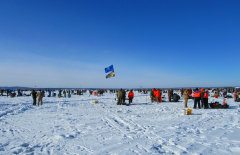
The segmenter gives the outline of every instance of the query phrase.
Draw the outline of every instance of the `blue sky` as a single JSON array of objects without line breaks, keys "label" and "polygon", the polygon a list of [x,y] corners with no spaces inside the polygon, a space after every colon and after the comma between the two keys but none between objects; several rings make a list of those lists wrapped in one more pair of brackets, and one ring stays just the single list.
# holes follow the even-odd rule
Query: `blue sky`
[{"label": "blue sky", "polygon": [[[178,87],[201,86],[240,86],[240,74],[239,70],[240,62],[240,1],[202,0],[116,0],[45,0],[1,0],[0,5],[0,73],[0,86],[7,86],[66,87]],[[111,64],[115,65],[116,77],[111,79],[105,79],[104,68]]]}]

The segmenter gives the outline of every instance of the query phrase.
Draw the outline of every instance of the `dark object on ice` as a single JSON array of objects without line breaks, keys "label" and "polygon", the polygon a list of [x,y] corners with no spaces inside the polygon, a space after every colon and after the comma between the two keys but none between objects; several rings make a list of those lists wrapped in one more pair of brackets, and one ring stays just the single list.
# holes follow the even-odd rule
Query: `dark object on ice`
[{"label": "dark object on ice", "polygon": [[209,108],[208,99],[209,98],[203,98],[202,101],[202,106],[204,109],[208,109]]},{"label": "dark object on ice", "polygon": [[173,96],[173,102],[178,102],[180,98],[180,96],[178,94],[174,93]]},{"label": "dark object on ice", "polygon": [[20,91],[18,88],[17,93],[18,98],[19,96],[23,96],[23,92],[22,94],[21,89]]},{"label": "dark object on ice", "polygon": [[56,97],[56,93],[53,93],[53,97]]},{"label": "dark object on ice", "polygon": [[3,96],[4,90],[0,90],[0,95]]},{"label": "dark object on ice", "polygon": [[210,107],[214,109],[225,109],[229,108],[229,105],[227,104],[223,105],[218,102],[212,102],[214,103],[210,103]]},{"label": "dark object on ice", "polygon": [[222,105],[218,102],[212,102],[214,103],[210,103],[210,107],[214,109],[220,108],[221,106]]},{"label": "dark object on ice", "polygon": [[229,98],[234,98],[230,95],[227,95],[226,98],[231,99]]},{"label": "dark object on ice", "polygon": [[12,93],[10,93],[10,97],[12,98],[16,97],[16,93],[14,92]]},{"label": "dark object on ice", "polygon": [[240,98],[237,98],[235,102],[240,102]]},{"label": "dark object on ice", "polygon": [[223,105],[222,106],[223,109],[228,109],[229,107],[229,105],[227,104]]}]

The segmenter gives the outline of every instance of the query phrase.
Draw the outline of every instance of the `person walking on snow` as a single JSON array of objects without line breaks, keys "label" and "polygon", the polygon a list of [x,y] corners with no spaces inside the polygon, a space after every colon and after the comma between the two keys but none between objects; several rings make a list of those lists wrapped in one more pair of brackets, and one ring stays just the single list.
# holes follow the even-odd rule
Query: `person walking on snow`
[{"label": "person walking on snow", "polygon": [[129,106],[132,102],[134,97],[134,93],[132,89],[128,94],[129,104]]}]

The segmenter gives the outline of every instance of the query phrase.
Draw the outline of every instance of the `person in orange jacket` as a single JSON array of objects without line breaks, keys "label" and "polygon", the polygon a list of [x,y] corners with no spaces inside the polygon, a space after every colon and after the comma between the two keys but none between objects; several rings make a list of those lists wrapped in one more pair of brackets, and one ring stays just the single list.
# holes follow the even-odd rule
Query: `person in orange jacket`
[{"label": "person in orange jacket", "polygon": [[198,88],[196,88],[192,95],[192,96],[194,99],[194,108],[195,110],[198,104],[198,108],[201,109],[200,100],[201,102],[201,93]]},{"label": "person in orange jacket", "polygon": [[129,105],[132,103],[134,97],[134,93],[133,90],[130,90],[129,94],[128,92]]}]

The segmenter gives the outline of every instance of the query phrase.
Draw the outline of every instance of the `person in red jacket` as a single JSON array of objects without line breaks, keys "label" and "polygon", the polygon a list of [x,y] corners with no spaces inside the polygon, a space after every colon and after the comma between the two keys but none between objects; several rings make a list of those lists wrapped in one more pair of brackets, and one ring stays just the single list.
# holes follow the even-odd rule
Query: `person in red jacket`
[{"label": "person in red jacket", "polygon": [[134,97],[134,93],[133,90],[129,90],[131,91],[128,93],[129,104],[131,104]]},{"label": "person in red jacket", "polygon": [[150,94],[151,102],[153,103],[155,100],[155,90],[157,89],[154,89],[156,88],[152,89]]},{"label": "person in red jacket", "polygon": [[158,90],[156,91],[155,96],[157,100],[157,102],[161,103],[162,101],[162,97],[161,90],[160,89],[156,89]]}]

